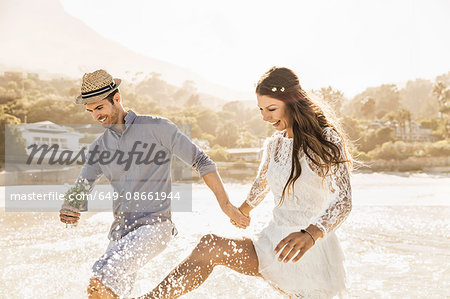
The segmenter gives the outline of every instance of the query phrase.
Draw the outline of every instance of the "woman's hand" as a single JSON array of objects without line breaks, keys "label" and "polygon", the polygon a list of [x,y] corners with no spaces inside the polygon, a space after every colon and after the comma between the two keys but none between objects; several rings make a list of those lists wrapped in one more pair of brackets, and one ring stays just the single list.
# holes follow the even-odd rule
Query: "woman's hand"
[{"label": "woman's hand", "polygon": [[295,256],[292,262],[296,262],[315,244],[312,238],[309,234],[300,232],[293,232],[279,242],[279,243],[274,250],[274,253],[277,254],[284,247],[279,256],[278,260],[287,263]]},{"label": "woman's hand", "polygon": [[[243,215],[249,218],[251,221],[249,213],[254,208],[250,206],[244,201],[240,207],[238,209]],[[230,218],[231,223],[235,226],[239,228],[243,228],[237,225],[236,222],[231,219]]]},{"label": "woman's hand", "polygon": [[250,218],[248,215],[244,215],[240,210],[230,203],[223,209],[225,213],[225,214],[229,217],[232,224],[239,228],[240,228],[244,229],[248,227],[250,223]]}]

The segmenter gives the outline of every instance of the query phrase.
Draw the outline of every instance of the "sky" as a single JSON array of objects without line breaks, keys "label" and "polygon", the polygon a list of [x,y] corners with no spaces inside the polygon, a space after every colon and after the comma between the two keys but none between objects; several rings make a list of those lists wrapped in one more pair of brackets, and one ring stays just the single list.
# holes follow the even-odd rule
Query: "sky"
[{"label": "sky", "polygon": [[190,69],[209,80],[239,91],[250,92],[261,75],[272,66],[285,66],[294,70],[299,76],[302,87],[308,90],[330,85],[344,92],[347,97],[353,96],[368,87],[388,83],[402,84],[417,78],[434,80],[437,75],[450,71],[450,41],[448,37],[450,28],[450,1],[446,0],[378,0],[374,1],[342,0],[305,1],[301,0],[260,1],[220,1],[202,0],[176,1],[132,0],[128,1],[108,0],[61,0],[65,10],[105,37],[116,41],[136,52]]}]

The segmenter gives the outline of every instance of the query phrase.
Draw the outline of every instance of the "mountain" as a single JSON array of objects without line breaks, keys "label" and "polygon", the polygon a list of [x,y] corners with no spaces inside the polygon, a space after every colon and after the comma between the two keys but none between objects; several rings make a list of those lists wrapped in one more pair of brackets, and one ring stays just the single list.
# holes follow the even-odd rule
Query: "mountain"
[{"label": "mountain", "polygon": [[[186,80],[191,80],[195,82],[199,92],[210,94],[228,100],[250,99],[249,95],[241,93],[208,81],[191,71],[173,64],[139,54],[116,42],[103,37],[78,19],[65,12],[61,3],[57,0],[41,0],[37,1],[21,0],[0,0],[0,64],[3,70],[29,70],[42,74],[48,73],[59,74],[76,78],[81,78],[84,73],[100,68],[106,69],[115,76],[131,79],[138,71],[147,74],[154,72],[161,73],[164,80],[179,86]],[[115,23],[111,23],[111,30],[114,30]]]}]

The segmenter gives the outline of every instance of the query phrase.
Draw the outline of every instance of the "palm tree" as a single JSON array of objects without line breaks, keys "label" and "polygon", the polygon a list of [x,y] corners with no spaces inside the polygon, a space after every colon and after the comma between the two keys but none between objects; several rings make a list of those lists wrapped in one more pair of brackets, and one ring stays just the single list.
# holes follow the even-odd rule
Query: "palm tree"
[{"label": "palm tree", "polygon": [[408,138],[410,141],[411,137],[411,113],[408,109],[404,108],[402,108],[398,110],[398,119],[402,126],[403,130],[403,135],[406,139],[406,126],[408,125],[409,130],[408,134]]},{"label": "palm tree", "polygon": [[[441,111],[442,107],[446,106],[448,99],[449,101],[448,97],[449,93],[447,87],[443,82],[440,81],[436,83],[435,84],[433,88],[433,94],[437,97],[440,109]],[[440,112],[440,116],[441,120],[443,118],[443,114],[441,113]]]},{"label": "palm tree", "polygon": [[445,118],[445,139],[446,137],[447,139],[450,134],[449,129],[448,123],[449,125],[450,107],[450,88],[447,87],[443,82],[439,81],[434,86],[433,90],[433,94],[435,94],[438,99],[439,105],[439,114],[441,119],[444,120]]},{"label": "palm tree", "polygon": [[[397,122],[400,129],[400,138],[404,140],[408,138],[409,139],[411,139],[412,135],[411,117],[411,113],[408,109],[404,108],[402,108],[395,111],[392,111],[385,115],[384,118],[392,122],[395,121]],[[408,134],[406,134],[406,126],[408,126],[409,130]]]}]

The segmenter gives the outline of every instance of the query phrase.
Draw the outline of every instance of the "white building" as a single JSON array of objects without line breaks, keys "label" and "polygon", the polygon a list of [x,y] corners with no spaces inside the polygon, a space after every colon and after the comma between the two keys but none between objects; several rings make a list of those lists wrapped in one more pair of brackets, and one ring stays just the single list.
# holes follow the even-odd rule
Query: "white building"
[{"label": "white building", "polygon": [[228,157],[230,161],[236,161],[241,160],[245,161],[250,162],[260,161],[262,157],[262,148],[229,148],[231,149],[227,149]]},{"label": "white building", "polygon": [[[55,124],[49,121],[43,121],[41,122],[21,125],[19,126],[22,133],[22,137],[25,141],[27,147],[34,144],[38,145],[47,144],[51,146],[55,144],[59,145],[59,150],[63,150],[67,149],[76,151],[80,149],[80,144],[79,140],[83,137],[83,134],[76,132],[72,131],[67,127]],[[27,149],[28,153],[32,149]]]},{"label": "white building", "polygon": [[394,121],[393,124],[395,137],[402,140],[406,140],[420,142],[431,142],[436,140],[432,135],[432,129],[422,128],[420,124],[416,121],[411,121],[409,124],[407,121],[403,127],[398,124],[399,123]]}]

